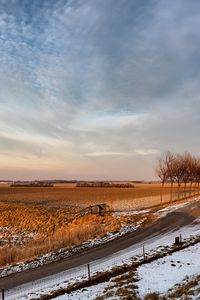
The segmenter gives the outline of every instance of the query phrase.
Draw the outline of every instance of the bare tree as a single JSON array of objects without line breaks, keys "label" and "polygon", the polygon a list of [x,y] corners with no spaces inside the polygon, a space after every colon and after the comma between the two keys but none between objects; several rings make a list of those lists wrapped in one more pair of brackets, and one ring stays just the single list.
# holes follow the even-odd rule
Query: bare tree
[{"label": "bare tree", "polygon": [[159,158],[157,166],[155,170],[157,175],[160,179],[162,184],[161,191],[161,204],[163,200],[163,187],[166,182],[170,182],[170,202],[172,202],[173,186],[176,181],[178,188],[178,199],[180,199],[180,195],[181,185],[184,184],[184,195],[186,198],[186,187],[188,183],[190,183],[189,190],[190,197],[192,193],[192,187],[194,183],[194,193],[200,192],[200,158],[197,158],[191,155],[190,153],[186,152],[183,154],[175,154],[169,151]]},{"label": "bare tree", "polygon": [[198,158],[197,161],[197,181],[198,195],[200,192],[200,158]]},{"label": "bare tree", "polygon": [[194,156],[193,161],[192,175],[192,179],[194,180],[192,180],[194,183],[195,193],[197,189],[198,192],[199,194],[200,175],[200,158],[195,158]]},{"label": "bare tree", "polygon": [[170,202],[172,202],[172,195],[173,189],[173,185],[175,181],[175,164],[174,164],[176,159],[176,155],[173,153],[169,151],[164,155],[164,159],[167,171],[167,177],[170,182],[171,185],[170,190]]},{"label": "bare tree", "polygon": [[161,196],[160,201],[162,205],[163,197],[163,191],[164,185],[167,180],[168,174],[167,175],[167,170],[164,159],[161,156],[158,161],[157,165],[155,169],[155,171],[157,175],[160,179],[162,184],[161,189]]},{"label": "bare tree", "polygon": [[175,182],[177,182],[178,188],[178,199],[180,199],[180,191],[181,185],[184,181],[185,178],[184,177],[187,172],[188,168],[187,160],[185,160],[185,156],[184,155],[176,154],[175,157],[173,171],[174,169],[174,174]]},{"label": "bare tree", "polygon": [[182,157],[183,157],[182,162],[182,163],[184,166],[184,174],[183,178],[184,188],[184,194],[186,197],[186,191],[187,183],[189,183],[191,179],[192,174],[193,158],[191,154],[187,152],[185,152]]},{"label": "bare tree", "polygon": [[189,182],[190,180],[189,194],[191,197],[192,191],[192,186],[194,182],[194,186],[195,188],[196,176],[196,159],[193,155],[192,158],[190,162],[189,169],[190,167],[190,177]]}]

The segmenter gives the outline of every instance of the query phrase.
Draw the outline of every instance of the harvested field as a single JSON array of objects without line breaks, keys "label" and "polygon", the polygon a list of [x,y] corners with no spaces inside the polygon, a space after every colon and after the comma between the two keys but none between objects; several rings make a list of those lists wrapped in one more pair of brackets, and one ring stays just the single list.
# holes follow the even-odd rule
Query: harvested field
[{"label": "harvested field", "polygon": [[[0,186],[0,201],[20,203],[26,203],[55,206],[63,208],[63,206],[77,206],[84,207],[100,203],[106,203],[112,206],[116,210],[124,210],[150,206],[159,204],[160,200],[161,184],[136,184],[134,188],[114,188],[116,189],[104,188],[84,187],[84,188],[72,186],[72,185],[62,184],[64,185],[59,185],[52,188],[26,187],[18,187]],[[163,190],[163,202],[166,202],[170,200],[170,186],[168,183]],[[173,189],[174,196],[178,190],[177,185]]]},{"label": "harvested field", "polygon": [[[122,217],[118,218],[114,215],[107,215],[103,217],[98,215],[90,214],[77,219],[75,218],[76,214],[80,212],[82,208],[101,203],[106,203],[115,211],[126,211],[141,208],[146,208],[160,203],[160,198],[161,184],[139,184],[132,188],[117,188],[113,189],[107,188],[80,188],[66,184],[53,187],[11,187],[5,184],[0,186],[0,212],[1,216],[0,223],[1,232],[0,257],[0,266],[17,262],[35,257],[39,255],[65,247],[69,248],[75,245],[81,244],[86,240],[102,237],[107,233],[116,231],[126,224],[133,223],[138,220]],[[170,186],[166,185],[163,190],[163,202],[168,202],[170,199]],[[177,186],[173,190],[173,195],[177,195]]]},{"label": "harvested field", "polygon": [[[73,219],[78,208],[60,208],[37,205],[26,204],[6,203],[0,203],[0,212],[1,216],[0,221],[0,267],[10,264],[31,259],[43,254],[58,250],[63,247],[68,249],[73,246],[79,245],[88,240],[98,238],[105,236],[107,232],[114,232],[121,228],[121,222],[116,218],[109,215],[104,217],[93,214],[83,216],[77,219]],[[126,218],[122,218],[123,223]]]}]

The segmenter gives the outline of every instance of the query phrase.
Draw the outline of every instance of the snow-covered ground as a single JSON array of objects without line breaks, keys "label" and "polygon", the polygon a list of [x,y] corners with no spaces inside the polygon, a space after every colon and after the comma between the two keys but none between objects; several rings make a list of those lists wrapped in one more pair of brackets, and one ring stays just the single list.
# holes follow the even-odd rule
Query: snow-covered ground
[{"label": "snow-covered ground", "polygon": [[29,232],[25,230],[16,231],[7,227],[0,227],[0,247],[6,245],[22,245],[28,242],[33,239],[35,235],[33,232]]},{"label": "snow-covered ground", "polygon": [[199,300],[200,298],[200,275],[196,275],[198,276],[192,276],[190,277],[186,276],[186,278],[180,283],[174,286],[174,288],[168,294],[167,292],[167,297],[171,299],[184,300],[187,298],[187,300]]},{"label": "snow-covered ground", "polygon": [[200,274],[200,243],[195,245],[174,253],[163,258],[157,260],[151,263],[140,266],[137,270],[140,279],[137,283],[139,290],[139,295],[143,297],[148,293],[157,292],[161,294],[166,294],[170,288],[173,288],[175,284],[177,284],[183,280],[186,276],[192,276]]},{"label": "snow-covered ground", "polygon": [[[6,300],[12,300],[19,299],[17,300],[31,299],[40,295],[56,290],[60,288],[66,288],[70,284],[74,283],[87,278],[87,266],[83,265],[78,268],[73,269],[51,276],[17,287],[6,292]],[[99,272],[107,271],[108,270],[115,266],[119,266],[125,264],[130,264],[135,259],[142,259],[142,243],[139,243],[119,252],[118,252],[111,256],[104,259],[99,260],[95,261],[90,264],[91,268],[91,276]],[[182,238],[190,238],[191,236],[195,236],[200,235],[200,224],[192,226],[184,227],[179,230],[160,236],[156,236],[146,241],[145,247],[146,251],[150,254],[159,250],[161,245],[163,246],[172,245],[174,241],[174,237],[182,233]],[[93,287],[91,292],[92,298],[89,296],[91,288],[87,289],[87,297],[83,298],[83,290],[80,295],[82,299],[95,299],[94,289],[96,292],[96,296],[103,288],[103,284]],[[79,299],[76,292],[73,299]],[[70,297],[74,296],[72,294]]]},{"label": "snow-covered ground", "polygon": [[[138,296],[143,298],[149,293],[157,293],[164,296],[176,289],[179,283],[188,281],[185,280],[200,274],[200,243],[195,245],[174,253],[165,257],[152,262],[152,263],[141,265],[137,270],[137,276],[139,280],[135,283],[138,288],[136,288],[136,292]],[[116,295],[117,290],[115,286],[112,281],[108,282],[99,284],[94,286],[81,289],[67,295],[67,298],[69,300],[94,299],[99,296],[105,295],[104,291],[109,288],[109,290],[113,296],[110,296],[109,299],[121,300],[121,297]],[[193,300],[200,299],[195,296],[200,296],[199,290],[200,284],[196,284],[198,285],[193,288]],[[53,299],[60,300],[66,300],[66,295],[62,295]],[[123,287],[122,281],[119,287]]]},{"label": "snow-covered ground", "polygon": [[[67,300],[79,300],[94,299],[97,297],[102,295],[102,292],[108,285],[107,281],[106,283],[102,283],[91,287],[89,288],[84,288],[80,290],[74,292],[67,295]],[[60,300],[66,300],[66,294],[59,296],[53,299]],[[111,297],[110,299],[112,299]],[[115,298],[116,300],[116,297]]]},{"label": "snow-covered ground", "polygon": [[161,217],[165,217],[168,213],[177,211],[179,209],[187,206],[192,202],[194,203],[199,201],[199,197],[197,197],[192,200],[184,202],[176,203],[174,206],[173,204],[165,207],[166,208],[160,209],[155,213],[156,216]]}]

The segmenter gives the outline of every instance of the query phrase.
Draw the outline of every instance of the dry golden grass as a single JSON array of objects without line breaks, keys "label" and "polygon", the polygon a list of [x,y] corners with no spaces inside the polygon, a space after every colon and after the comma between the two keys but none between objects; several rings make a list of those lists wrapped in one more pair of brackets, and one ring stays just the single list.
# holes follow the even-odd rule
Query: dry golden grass
[{"label": "dry golden grass", "polygon": [[[64,184],[62,185],[57,185],[53,188],[41,187],[18,187],[0,186],[0,202],[6,202],[20,204],[25,203],[23,204],[45,205],[63,208],[70,206],[75,206],[81,208],[102,203],[107,203],[114,211],[125,211],[142,208],[147,208],[159,204],[160,202],[161,184],[136,184],[134,188],[116,188],[76,187],[71,185]],[[163,203],[170,202],[170,185],[166,184],[163,190]],[[177,195],[175,194],[178,190],[178,186],[174,185],[173,192],[175,197],[172,201],[177,200]]]},{"label": "dry golden grass", "polygon": [[[138,184],[133,188],[78,188],[73,185],[57,185],[53,188],[31,187],[10,187],[7,185],[0,185],[0,227],[10,228],[19,233],[24,230],[35,233],[34,239],[21,246],[7,245],[0,248],[0,266],[17,262],[17,261],[29,259],[48,252],[57,250],[62,247],[69,247],[80,244],[89,239],[102,236],[111,231],[115,231],[119,229],[121,225],[118,219],[111,216],[101,217],[94,215],[86,216],[76,220],[72,221],[76,212],[83,207],[101,203],[107,203],[116,209],[123,209],[128,202],[126,209],[132,209],[139,206],[146,207],[152,205],[155,198],[159,204],[159,197],[161,188],[161,184]],[[166,185],[162,194],[166,195],[170,193],[170,186]],[[120,221],[127,224],[130,220],[125,218]],[[148,197],[152,197],[153,201],[151,203]],[[174,187],[174,191],[177,191],[177,187]]]},{"label": "dry golden grass", "polygon": [[162,300],[161,299],[158,293],[152,292],[154,293],[151,293],[147,294],[144,298],[144,300],[160,300],[158,299]]},{"label": "dry golden grass", "polygon": [[[38,256],[52,251],[56,251],[63,247],[69,249],[73,246],[80,245],[85,241],[91,239],[103,237],[107,232],[115,231],[120,229],[120,222],[111,216],[101,217],[97,215],[87,215],[78,219],[67,225],[63,225],[59,224],[55,231],[47,235],[41,232],[40,228],[35,238],[35,239],[22,246],[14,246],[6,245],[0,248],[0,267],[7,265],[16,263],[20,261],[24,261],[32,259]],[[41,222],[41,220],[39,217],[40,223],[40,227],[45,226],[45,221]],[[38,219],[35,219],[35,223],[37,223]],[[23,219],[28,222],[27,218]],[[26,223],[24,226],[26,227]]]},{"label": "dry golden grass", "polygon": [[[189,299],[190,299],[194,298],[192,297],[195,293],[195,295],[200,295],[200,289],[199,285],[200,281],[200,275],[199,275],[194,278],[193,278],[187,282],[181,283],[183,284],[177,285],[177,286],[174,291],[169,294],[169,299],[183,299],[180,297],[183,297],[185,295],[187,295]],[[190,297],[191,295],[191,298]],[[185,300],[185,297],[184,298]]]},{"label": "dry golden grass", "polygon": [[[39,202],[53,202],[59,204],[82,206],[88,206],[93,204],[114,201],[132,200],[140,198],[158,196],[160,195],[161,188],[161,184],[136,184],[134,188],[105,188],[83,187],[78,188],[70,184],[70,185],[62,184],[64,185],[57,185],[53,188],[23,187],[11,187],[3,185],[0,186],[0,201],[4,201],[15,202],[19,201],[22,202],[29,202],[37,204]],[[164,187],[163,192],[164,195],[170,193],[170,186],[169,184]],[[178,190],[176,185],[173,190],[175,192]]]},{"label": "dry golden grass", "polygon": [[43,234],[52,234],[56,229],[61,227],[73,219],[74,215],[79,209],[72,207],[63,209],[63,208],[45,205],[36,205],[29,202],[24,203],[24,202],[19,203],[6,201],[7,202],[0,202],[0,216],[1,214],[0,222],[0,227],[4,227],[13,228],[17,231],[20,231],[24,229],[28,231]]},{"label": "dry golden grass", "polygon": [[[26,260],[51,251],[55,251],[63,247],[69,248],[82,243],[86,240],[104,236],[108,231],[116,231],[121,227],[120,222],[111,216],[101,217],[97,215],[87,215],[75,220],[74,216],[81,209],[78,207],[62,204],[62,202],[50,200],[41,200],[40,195],[37,190],[39,188],[16,188],[0,187],[1,195],[5,200],[0,200],[0,228],[8,228],[13,230],[14,234],[23,232],[24,229],[27,232],[34,233],[34,239],[25,243],[21,246],[12,245],[8,244],[4,246],[0,247],[0,266],[2,266],[15,263],[21,260]],[[28,200],[26,197],[27,193],[29,195]]]}]

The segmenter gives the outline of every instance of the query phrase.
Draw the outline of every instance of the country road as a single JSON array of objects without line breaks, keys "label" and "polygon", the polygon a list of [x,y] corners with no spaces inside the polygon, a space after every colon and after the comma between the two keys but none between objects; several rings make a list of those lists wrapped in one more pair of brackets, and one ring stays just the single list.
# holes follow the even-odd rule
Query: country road
[{"label": "country road", "polygon": [[161,217],[151,224],[134,232],[114,240],[106,244],[93,248],[84,251],[71,257],[62,260],[57,262],[51,263],[35,269],[30,269],[26,271],[8,276],[0,279],[0,289],[10,290],[21,285],[41,279],[45,278],[49,276],[87,264],[97,260],[104,259],[123,250],[124,251],[131,246],[136,248],[141,247],[140,243],[147,243],[149,240],[158,238],[167,233],[172,232],[180,228],[191,224],[200,217],[200,199],[195,201],[189,201],[183,205],[174,206]]}]

